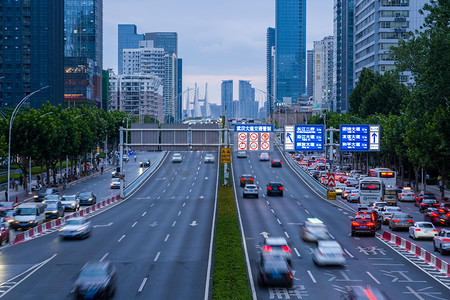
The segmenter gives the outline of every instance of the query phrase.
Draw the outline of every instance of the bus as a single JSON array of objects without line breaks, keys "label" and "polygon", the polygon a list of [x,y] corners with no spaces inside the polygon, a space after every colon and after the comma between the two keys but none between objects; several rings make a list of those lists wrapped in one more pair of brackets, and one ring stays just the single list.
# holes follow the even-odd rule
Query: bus
[{"label": "bus", "polygon": [[377,168],[373,169],[370,169],[369,172],[368,176],[377,178],[381,179],[386,187],[394,187],[396,184],[396,179],[397,173],[387,168]]},{"label": "bus", "polygon": [[382,180],[378,178],[370,177],[366,177],[360,181],[359,187],[360,193],[358,201],[358,209],[364,208],[368,208],[371,204],[375,202],[379,202],[383,201],[384,193],[384,184]]}]

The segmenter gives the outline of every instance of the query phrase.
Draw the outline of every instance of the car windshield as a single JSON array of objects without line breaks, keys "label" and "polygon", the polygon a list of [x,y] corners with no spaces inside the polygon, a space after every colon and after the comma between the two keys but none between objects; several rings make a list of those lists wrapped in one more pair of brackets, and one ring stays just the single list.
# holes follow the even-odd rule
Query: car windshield
[{"label": "car windshield", "polygon": [[36,208],[18,208],[17,211],[17,215],[34,215],[36,214],[35,209]]},{"label": "car windshield", "polygon": [[387,207],[386,210],[392,212],[401,212],[401,209],[398,207]]},{"label": "car windshield", "polygon": [[401,213],[398,213],[394,214],[394,217],[398,219],[412,219],[412,217],[410,215]]},{"label": "car windshield", "polygon": [[58,195],[48,195],[47,194],[46,199],[51,200],[57,200],[58,199]]},{"label": "car windshield", "polygon": [[176,153],[172,156],[177,157],[181,156],[181,154],[177,153]]},{"label": "car windshield", "polygon": [[52,189],[42,189],[44,190],[40,190],[39,193],[41,195],[50,194],[52,193]]},{"label": "car windshield", "polygon": [[57,204],[55,203],[47,203],[46,211],[47,210],[56,210],[57,208]]},{"label": "car windshield", "polygon": [[6,203],[2,202],[4,203],[0,203],[0,207],[11,207],[14,205],[11,203]]},{"label": "car windshield", "polygon": [[85,267],[87,268],[83,269],[80,275],[80,277],[85,278],[105,277],[107,276],[107,272],[106,268],[95,268]]},{"label": "car windshield", "polygon": [[74,201],[76,199],[75,196],[63,196],[62,199],[62,201]]},{"label": "car windshield", "polygon": [[70,219],[66,221],[66,225],[81,225],[85,222],[82,220]]},{"label": "car windshield", "polygon": [[256,189],[257,188],[256,185],[252,185],[248,184],[244,187],[247,188],[252,189]]},{"label": "car windshield", "polygon": [[82,192],[84,193],[80,193],[79,197],[91,197],[91,193],[89,192]]},{"label": "car windshield", "polygon": [[422,223],[421,225],[420,223],[418,227],[425,228],[433,228],[433,225],[429,223]]}]

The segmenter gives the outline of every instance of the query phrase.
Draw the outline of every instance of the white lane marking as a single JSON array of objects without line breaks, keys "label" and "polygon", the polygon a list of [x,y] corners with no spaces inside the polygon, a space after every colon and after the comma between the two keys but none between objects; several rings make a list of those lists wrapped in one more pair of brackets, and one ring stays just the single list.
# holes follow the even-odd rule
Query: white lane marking
[{"label": "white lane marking", "polygon": [[194,179],[195,181],[197,177],[195,175]]},{"label": "white lane marking", "polygon": [[281,221],[277,218],[278,223],[281,225]]},{"label": "white lane marking", "polygon": [[349,219],[353,219],[353,217],[352,216],[348,216]]},{"label": "white lane marking", "polygon": [[345,211],[344,210],[343,214],[347,215],[349,214]]},{"label": "white lane marking", "polygon": [[392,260],[395,258],[367,258],[370,260]]},{"label": "white lane marking", "polygon": [[354,256],[346,249],[343,250],[352,258],[354,258]]},{"label": "white lane marking", "polygon": [[160,252],[158,252],[155,257],[154,259],[155,263],[158,259],[160,255]]},{"label": "white lane marking", "polygon": [[137,223],[138,222],[134,222],[134,224],[130,227],[135,227]]},{"label": "white lane marking", "polygon": [[372,265],[383,266],[404,266],[404,264],[377,264],[373,263]]},{"label": "white lane marking", "polygon": [[164,189],[162,193],[165,193],[166,191],[166,189]]},{"label": "white lane marking", "polygon": [[175,177],[172,177],[172,181],[173,181]]},{"label": "white lane marking", "polygon": [[267,204],[270,205],[269,202],[270,201],[266,201]]},{"label": "white lane marking", "polygon": [[170,185],[170,181],[167,186],[168,188]]},{"label": "white lane marking", "polygon": [[165,243],[168,239],[170,235],[171,234],[167,234],[165,240],[164,238]]},{"label": "white lane marking", "polygon": [[145,211],[142,215],[142,217],[146,215],[146,213]]},{"label": "white lane marking", "polygon": [[160,196],[158,196],[157,199],[158,201],[160,198]]},{"label": "white lane marking", "polygon": [[99,261],[100,262],[102,262],[109,254],[110,253],[106,253]]},{"label": "white lane marking", "polygon": [[185,199],[189,199],[189,195],[185,197],[187,198]]},{"label": "white lane marking", "polygon": [[151,206],[152,207],[156,204],[154,203],[152,203]]},{"label": "white lane marking", "polygon": [[335,237],[329,233],[330,237],[334,240],[335,240]]},{"label": "white lane marking", "polygon": [[201,167],[198,167],[198,171],[200,168]]},{"label": "white lane marking", "polygon": [[316,279],[315,278],[312,273],[308,270],[307,271],[307,272],[313,282],[313,283],[317,283]]},{"label": "white lane marking", "polygon": [[366,273],[378,284],[381,284],[371,273],[367,271]]},{"label": "white lane marking", "polygon": [[124,237],[125,239],[125,235],[123,235],[118,241],[119,244],[123,239]]},{"label": "white lane marking", "polygon": [[311,213],[309,211],[305,209],[305,212],[309,214]]},{"label": "white lane marking", "polygon": [[294,250],[299,258],[300,256],[301,258],[301,256],[298,250],[296,249],[298,248],[294,248]]},{"label": "white lane marking", "polygon": [[192,191],[192,189],[190,189],[189,192],[190,194]]},{"label": "white lane marking", "polygon": [[195,183],[193,181],[192,185],[193,187]]},{"label": "white lane marking", "polygon": [[178,216],[182,215],[181,214],[181,211],[179,211]]},{"label": "white lane marking", "polygon": [[289,235],[286,231],[284,232],[287,238],[289,239],[291,237]]},{"label": "white lane marking", "polygon": [[302,204],[301,203],[297,201],[297,203],[300,207]]},{"label": "white lane marking", "polygon": [[412,294],[417,297],[417,298],[421,300],[425,300],[424,298],[419,295],[419,293],[418,293],[409,286],[406,286],[406,287],[411,293]]},{"label": "white lane marking", "polygon": [[186,203],[182,203],[184,204],[181,206],[185,207]]},{"label": "white lane marking", "polygon": [[275,213],[273,209],[272,208],[271,211],[274,215]]},{"label": "white lane marking", "polygon": [[146,283],[147,279],[147,278],[148,277],[144,278],[138,290],[138,292],[142,292],[143,289]]},{"label": "white lane marking", "polygon": [[174,221],[172,225],[173,228],[176,224],[176,221]]}]

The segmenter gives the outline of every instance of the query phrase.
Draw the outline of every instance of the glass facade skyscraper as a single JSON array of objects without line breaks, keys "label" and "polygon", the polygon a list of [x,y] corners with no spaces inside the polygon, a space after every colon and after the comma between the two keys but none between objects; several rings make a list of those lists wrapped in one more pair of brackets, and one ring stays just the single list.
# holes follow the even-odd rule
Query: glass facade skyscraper
[{"label": "glass facade skyscraper", "polygon": [[233,108],[233,80],[223,80],[221,86],[221,110],[222,115],[225,115],[225,109],[227,118],[234,118],[235,116]]},{"label": "glass facade skyscraper", "polygon": [[275,48],[275,28],[268,27],[266,35],[266,83],[267,99],[267,103],[268,103],[266,112],[267,116],[274,110],[274,100],[275,96],[274,91],[275,90],[274,85],[274,72],[275,74],[274,65],[274,56],[273,56]]},{"label": "glass facade skyscraper", "polygon": [[166,53],[170,55],[174,54],[178,56],[178,54],[177,41],[178,41],[176,32],[151,32],[145,34],[145,40],[150,40],[154,41],[154,47],[157,48],[164,48]]},{"label": "glass facade skyscraper", "polygon": [[139,42],[145,39],[145,34],[137,34],[137,29],[136,25],[132,24],[119,24],[118,27],[118,74],[123,74],[123,49],[130,49],[139,48]]},{"label": "glass facade skyscraper", "polygon": [[277,101],[289,103],[295,102],[305,93],[306,73],[306,0],[276,0],[276,7],[275,50],[276,54],[275,59],[275,93]]}]

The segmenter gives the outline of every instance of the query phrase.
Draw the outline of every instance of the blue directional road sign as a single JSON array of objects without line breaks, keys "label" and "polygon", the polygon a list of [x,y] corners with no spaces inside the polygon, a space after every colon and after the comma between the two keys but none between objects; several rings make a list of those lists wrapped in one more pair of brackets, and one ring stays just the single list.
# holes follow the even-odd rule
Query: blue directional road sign
[{"label": "blue directional road sign", "polygon": [[295,125],[295,151],[324,151],[324,135],[325,131],[324,129],[324,125]]},{"label": "blue directional road sign", "polygon": [[376,151],[380,151],[380,145],[379,141],[380,131],[380,125],[358,124],[341,124],[340,129],[340,151],[354,151],[361,152]]},{"label": "blue directional road sign", "polygon": [[273,125],[254,125],[240,124],[236,124],[235,127],[235,132],[272,132],[273,130]]}]

